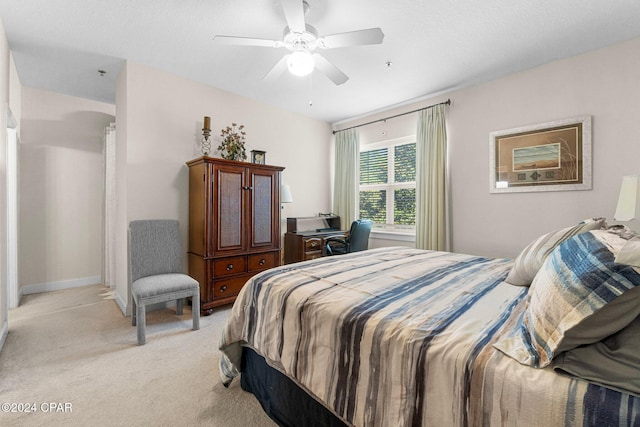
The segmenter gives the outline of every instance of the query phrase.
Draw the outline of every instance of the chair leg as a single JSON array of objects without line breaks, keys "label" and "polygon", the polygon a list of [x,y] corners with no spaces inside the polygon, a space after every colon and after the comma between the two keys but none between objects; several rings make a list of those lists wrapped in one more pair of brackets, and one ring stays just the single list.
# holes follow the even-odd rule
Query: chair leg
[{"label": "chair leg", "polygon": [[176,300],[176,315],[181,316],[183,313],[183,298],[180,298]]},{"label": "chair leg", "polygon": [[192,322],[193,324],[192,329],[194,330],[198,330],[200,326],[199,327],[200,313],[200,298],[199,289],[192,297]]},{"label": "chair leg", "polygon": [[137,309],[135,300],[136,299],[132,298],[132,309],[131,316],[132,326],[136,326],[136,313]]},{"label": "chair leg", "polygon": [[146,324],[146,318],[145,314],[146,309],[144,304],[139,304],[137,307],[137,335],[138,345],[144,345],[146,341],[146,330],[145,332]]}]

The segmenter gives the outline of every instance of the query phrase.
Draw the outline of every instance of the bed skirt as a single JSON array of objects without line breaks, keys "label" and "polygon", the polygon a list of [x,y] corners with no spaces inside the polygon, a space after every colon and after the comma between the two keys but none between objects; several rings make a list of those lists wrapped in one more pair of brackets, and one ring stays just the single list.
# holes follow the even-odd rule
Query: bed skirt
[{"label": "bed skirt", "polygon": [[241,388],[255,396],[268,416],[280,426],[285,427],[319,426],[326,427],[344,427],[348,425],[304,391],[297,386],[293,381],[266,363],[264,358],[251,349],[244,347],[242,358]]}]

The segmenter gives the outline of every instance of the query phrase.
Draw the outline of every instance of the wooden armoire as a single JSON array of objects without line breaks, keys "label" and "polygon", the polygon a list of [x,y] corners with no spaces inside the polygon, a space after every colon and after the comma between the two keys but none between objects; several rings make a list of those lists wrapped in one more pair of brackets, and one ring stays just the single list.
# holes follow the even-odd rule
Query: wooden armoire
[{"label": "wooden armoire", "polygon": [[189,243],[188,254],[189,274],[200,283],[200,314],[209,315],[214,307],[234,302],[242,287],[250,277],[261,271],[281,264],[280,196],[280,175],[283,167],[233,161],[204,156],[188,162],[189,170]]}]

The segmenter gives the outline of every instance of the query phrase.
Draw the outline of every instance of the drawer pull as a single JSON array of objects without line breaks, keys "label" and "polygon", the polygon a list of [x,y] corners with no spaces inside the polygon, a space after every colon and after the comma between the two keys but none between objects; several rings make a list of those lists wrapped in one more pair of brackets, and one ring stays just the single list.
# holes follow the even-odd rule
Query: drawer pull
[{"label": "drawer pull", "polygon": [[259,261],[259,265],[262,266],[266,264],[266,260],[264,258]]},{"label": "drawer pull", "polygon": [[224,286],[221,286],[220,290],[222,291],[220,292],[225,292],[227,288],[227,285],[222,285]]},{"label": "drawer pull", "polygon": [[233,269],[234,267],[235,266],[231,263],[227,265],[226,270],[229,271]]}]

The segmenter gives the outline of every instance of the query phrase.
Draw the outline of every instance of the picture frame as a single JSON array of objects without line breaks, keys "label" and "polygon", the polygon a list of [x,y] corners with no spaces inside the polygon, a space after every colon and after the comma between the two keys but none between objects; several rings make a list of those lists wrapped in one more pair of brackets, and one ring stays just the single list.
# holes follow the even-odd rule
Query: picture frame
[{"label": "picture frame", "polygon": [[590,190],[592,186],[591,127],[591,116],[580,116],[572,118],[492,132],[489,139],[490,149],[489,164],[490,184],[490,193]]},{"label": "picture frame", "polygon": [[265,151],[257,150],[252,150],[251,153],[251,157],[252,163],[261,164],[265,164],[266,158],[266,153]]}]

